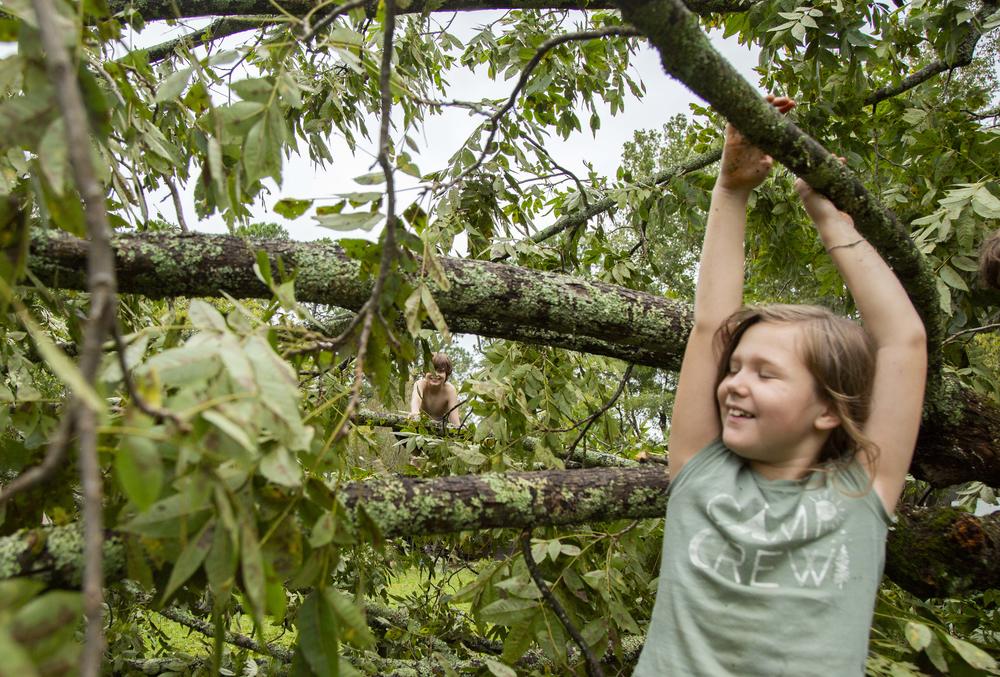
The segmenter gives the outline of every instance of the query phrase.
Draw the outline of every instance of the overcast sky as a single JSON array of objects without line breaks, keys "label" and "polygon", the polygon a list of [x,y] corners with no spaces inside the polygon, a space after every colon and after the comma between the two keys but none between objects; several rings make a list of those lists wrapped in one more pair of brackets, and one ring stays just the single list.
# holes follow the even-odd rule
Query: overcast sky
[{"label": "overcast sky", "polygon": [[[565,141],[553,135],[547,147],[556,162],[572,171],[585,174],[584,161],[589,161],[600,174],[612,177],[620,164],[623,144],[632,139],[635,130],[658,128],[673,114],[688,112],[688,104],[695,100],[691,93],[664,73],[656,51],[644,45],[633,60],[633,73],[646,84],[646,94],[641,100],[627,94],[625,110],[613,118],[607,105],[599,109],[602,125],[595,138],[589,130],[575,134]],[[378,231],[366,235],[361,232],[339,233],[318,226],[309,212],[290,222],[271,211],[280,198],[328,198],[337,193],[373,189],[353,184],[352,178],[378,169],[373,165],[376,140],[361,140],[354,154],[340,137],[334,137],[330,143],[335,162],[329,167],[317,170],[307,158],[293,158],[283,167],[283,185],[279,187],[268,181],[271,192],[253,206],[255,220],[278,222],[285,226],[294,239],[307,240],[323,237],[375,237]],[[412,158],[423,173],[442,168],[482,118],[472,116],[464,109],[445,109],[444,114],[428,117],[422,137],[414,138],[422,150]],[[514,86],[515,80],[492,82],[483,75],[460,68],[446,74],[451,87],[445,98],[468,100],[506,96]],[[725,40],[714,36],[714,45],[754,84],[758,81],[752,70],[757,61],[757,52],[738,45],[735,39]],[[136,46],[147,46],[181,34],[207,22],[190,22],[184,27],[152,24],[133,40]],[[459,13],[450,30],[464,41],[480,26],[499,17],[499,12]],[[219,216],[197,223],[189,194],[185,200],[187,221],[193,229],[206,232],[226,232],[226,226]],[[166,220],[176,222],[171,201],[164,192],[151,200],[151,208],[160,210]],[[416,183],[415,179],[397,171],[397,187],[403,189]],[[240,45],[239,35],[227,41],[228,46]],[[376,136],[378,123],[373,117],[369,127]],[[399,196],[402,206],[408,204],[405,191]],[[590,114],[580,112],[585,127]]]},{"label": "overcast sky", "polygon": [[[694,95],[663,72],[656,51],[644,45],[632,61],[633,75],[645,83],[646,93],[640,100],[627,93],[624,111],[613,117],[608,106],[599,107],[602,124],[595,138],[588,129],[565,140],[552,136],[546,148],[559,165],[585,175],[584,160],[589,161],[600,174],[613,177],[620,163],[623,145],[640,129],[657,129],[672,115],[688,112]],[[328,168],[316,169],[307,158],[294,157],[284,165],[282,187],[268,181],[271,192],[253,206],[254,220],[278,222],[285,226],[294,239],[307,240],[323,237],[375,237],[378,233],[340,233],[319,227],[309,213],[289,222],[271,210],[281,197],[321,199],[318,204],[331,203],[334,194],[374,188],[357,186],[351,178],[373,171],[375,140],[360,139],[357,151],[352,153],[342,138],[335,137],[329,141],[335,160]],[[412,158],[423,173],[442,168],[482,118],[470,116],[468,111],[454,108],[427,119],[423,136],[414,138],[422,150]],[[446,74],[451,87],[444,98],[471,100],[506,97],[514,86],[515,80],[492,82],[482,73],[473,73],[461,67]],[[148,24],[143,33],[127,38],[134,47],[149,46],[180,35],[207,24],[209,20],[192,20],[171,27],[162,22]],[[738,45],[735,39],[725,40],[713,35],[715,47],[755,85],[758,80],[752,70],[757,61],[757,51]],[[476,28],[499,17],[499,12],[458,13],[450,31],[464,41],[472,36]],[[226,224],[217,216],[199,222],[194,215],[192,189],[184,191],[186,221],[192,229],[207,232],[226,232]],[[177,221],[169,195],[165,190],[148,197],[151,213],[171,222]],[[415,178],[396,172],[397,188],[403,189],[416,183]],[[227,39],[224,44],[227,48],[238,47],[248,34]],[[13,51],[14,44],[0,44],[0,56]],[[378,122],[373,118],[368,128],[377,136]],[[409,203],[405,189],[399,196],[403,208]],[[590,112],[579,111],[585,128]],[[544,227],[548,221],[540,219],[537,226]]]}]

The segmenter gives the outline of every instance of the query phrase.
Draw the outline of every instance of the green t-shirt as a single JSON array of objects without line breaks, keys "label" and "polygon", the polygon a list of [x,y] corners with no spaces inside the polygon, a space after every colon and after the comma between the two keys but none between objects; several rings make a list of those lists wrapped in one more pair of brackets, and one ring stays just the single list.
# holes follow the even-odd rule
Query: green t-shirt
[{"label": "green t-shirt", "polygon": [[756,474],[745,461],[716,440],[690,460],[671,484],[657,596],[645,644],[634,676],[820,676],[863,675],[874,602],[884,563],[884,547],[890,519],[861,466],[855,462],[845,470],[816,471],[803,480],[769,480]]}]

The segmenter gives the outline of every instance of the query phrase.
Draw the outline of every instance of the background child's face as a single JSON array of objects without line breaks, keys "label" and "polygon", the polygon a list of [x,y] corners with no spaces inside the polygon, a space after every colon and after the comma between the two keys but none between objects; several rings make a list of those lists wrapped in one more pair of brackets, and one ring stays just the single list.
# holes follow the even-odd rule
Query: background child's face
[{"label": "background child's face", "polygon": [[727,373],[717,389],[717,398],[720,410],[723,442],[743,458],[767,462],[778,462],[812,455],[811,462],[815,461],[832,425],[827,419],[828,405],[818,396],[816,381],[803,361],[800,346],[802,329],[794,324],[764,322],[753,325],[745,332],[732,355]]},{"label": "background child's face", "polygon": [[443,371],[439,371],[435,372],[427,372],[425,375],[425,379],[430,383],[436,386],[443,384],[447,378],[447,373]]}]

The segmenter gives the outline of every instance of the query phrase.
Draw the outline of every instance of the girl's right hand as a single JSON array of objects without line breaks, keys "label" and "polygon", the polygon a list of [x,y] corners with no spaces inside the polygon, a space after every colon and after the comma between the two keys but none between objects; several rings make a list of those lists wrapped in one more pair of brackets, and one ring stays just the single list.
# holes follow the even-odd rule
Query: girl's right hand
[{"label": "girl's right hand", "polygon": [[[727,123],[721,165],[717,185],[726,190],[749,193],[767,177],[773,164],[773,158],[748,142],[738,130],[730,124]],[[795,107],[796,102],[788,97],[778,97],[767,95],[766,100],[783,114]]]}]

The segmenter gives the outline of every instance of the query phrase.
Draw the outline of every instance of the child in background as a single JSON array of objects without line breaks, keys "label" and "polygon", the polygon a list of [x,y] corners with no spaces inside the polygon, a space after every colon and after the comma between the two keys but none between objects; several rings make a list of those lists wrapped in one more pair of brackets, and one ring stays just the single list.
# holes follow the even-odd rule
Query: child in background
[{"label": "child in background", "polygon": [[[669,444],[672,481],[657,597],[645,645],[634,674],[644,676],[863,675],[874,602],[883,567],[886,534],[912,456],[920,420],[927,358],[924,326],[896,277],[870,244],[855,229],[852,219],[800,179],[795,185],[806,210],[858,305],[866,328],[819,307],[786,305],[741,309],[744,274],[744,237],[748,196],[767,176],[773,161],[728,125],[723,155],[708,217],[695,301],[695,323],[682,361]],[[790,98],[767,98],[783,114],[796,105]]]},{"label": "child in background", "polygon": [[447,418],[447,423],[456,426],[460,425],[460,418],[457,410],[458,404],[457,389],[448,381],[453,369],[450,358],[445,353],[437,352],[432,355],[432,362],[433,372],[429,372],[416,381],[411,396],[410,418],[419,418],[422,412],[438,422]]}]

